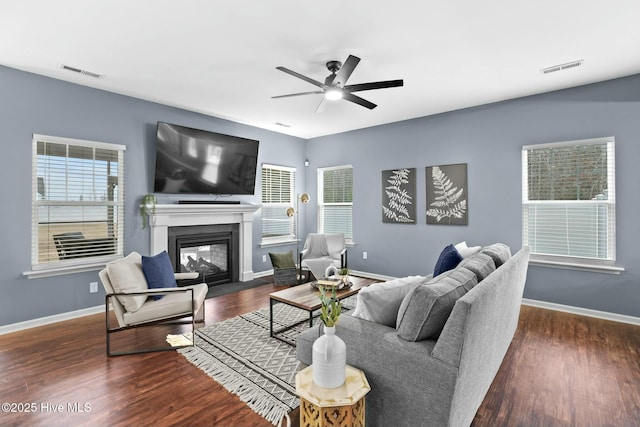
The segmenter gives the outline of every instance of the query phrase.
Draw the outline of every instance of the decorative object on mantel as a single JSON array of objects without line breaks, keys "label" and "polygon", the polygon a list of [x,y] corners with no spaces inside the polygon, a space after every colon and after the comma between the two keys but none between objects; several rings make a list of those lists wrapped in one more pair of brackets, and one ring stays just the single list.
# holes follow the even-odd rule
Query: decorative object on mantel
[{"label": "decorative object on mantel", "polygon": [[403,223],[416,224],[416,206],[414,202],[416,197],[416,181],[415,183],[416,172],[416,168],[402,168],[394,170],[386,170],[382,171],[382,219],[383,223]]},{"label": "decorative object on mantel", "polygon": [[142,218],[143,230],[148,226],[148,216],[153,218],[156,213],[157,198],[156,198],[155,194],[150,193],[144,195],[141,200],[139,207],[139,211]]},{"label": "decorative object on mantel", "polygon": [[[300,203],[306,204],[310,201],[310,197],[306,192],[300,195],[296,194],[296,205],[295,210],[292,206],[286,209],[286,214],[288,217],[293,219],[295,215],[295,225],[294,232],[295,230],[294,238],[296,242],[296,260],[298,260],[300,256],[299,243],[298,232],[299,228],[299,217]],[[298,283],[302,282],[303,274],[301,266],[298,266],[299,269],[298,274]]]},{"label": "decorative object on mantel", "polygon": [[456,164],[435,166],[426,167],[426,201],[427,205],[426,218],[426,224],[468,225],[468,212],[467,163]]},{"label": "decorative object on mantel", "polygon": [[324,335],[315,340],[312,351],[313,380],[316,385],[326,388],[334,388],[342,386],[345,382],[346,370],[346,345],[342,339],[335,335],[335,325],[339,318],[341,311],[341,304],[336,295],[336,287],[332,287],[330,296],[327,295],[327,291],[323,286],[319,286],[321,303],[320,318],[324,325]]}]

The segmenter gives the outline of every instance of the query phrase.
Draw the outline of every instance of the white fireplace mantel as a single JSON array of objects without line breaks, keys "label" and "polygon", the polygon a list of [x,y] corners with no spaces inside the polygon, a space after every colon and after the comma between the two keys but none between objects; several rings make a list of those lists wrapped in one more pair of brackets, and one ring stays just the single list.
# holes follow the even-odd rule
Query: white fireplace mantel
[{"label": "white fireplace mantel", "polygon": [[241,204],[158,204],[154,215],[150,215],[149,221],[151,232],[151,253],[155,254],[168,249],[168,231],[170,227],[198,225],[231,224],[239,224],[239,272],[241,281],[248,281],[254,278],[252,267],[252,231],[253,215],[260,207],[259,205]]}]

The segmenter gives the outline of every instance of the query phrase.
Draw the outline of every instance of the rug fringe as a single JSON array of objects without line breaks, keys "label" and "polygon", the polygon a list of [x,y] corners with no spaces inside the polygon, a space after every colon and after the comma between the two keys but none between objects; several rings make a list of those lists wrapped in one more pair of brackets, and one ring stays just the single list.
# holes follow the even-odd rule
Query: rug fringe
[{"label": "rug fringe", "polygon": [[288,415],[289,407],[274,405],[274,402],[262,393],[260,389],[246,383],[246,379],[236,373],[225,365],[213,360],[205,353],[196,347],[190,347],[178,350],[185,358],[212,378],[219,383],[230,392],[236,395],[244,402],[255,412],[270,422],[275,426],[281,425],[283,418],[287,418],[287,425],[290,426],[290,419]]}]

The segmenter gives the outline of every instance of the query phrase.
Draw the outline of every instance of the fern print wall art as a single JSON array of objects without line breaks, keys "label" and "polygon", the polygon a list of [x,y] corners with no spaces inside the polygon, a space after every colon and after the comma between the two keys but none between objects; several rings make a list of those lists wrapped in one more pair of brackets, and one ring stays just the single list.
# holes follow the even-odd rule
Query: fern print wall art
[{"label": "fern print wall art", "polygon": [[403,169],[388,170],[382,171],[382,217],[383,223],[405,223],[416,224],[416,209],[415,205],[416,181],[415,183],[416,172],[416,168],[401,168]]},{"label": "fern print wall art", "polygon": [[432,166],[426,168],[426,220],[427,224],[468,225],[467,163],[446,165]]}]

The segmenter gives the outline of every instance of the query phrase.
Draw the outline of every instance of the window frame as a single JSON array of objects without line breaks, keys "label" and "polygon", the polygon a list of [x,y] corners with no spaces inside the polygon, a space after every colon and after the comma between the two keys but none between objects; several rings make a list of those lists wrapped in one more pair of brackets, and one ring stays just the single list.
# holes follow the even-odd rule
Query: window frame
[{"label": "window frame", "polygon": [[[273,245],[288,244],[296,241],[295,230],[295,225],[296,217],[290,218],[286,216],[286,211],[290,206],[295,208],[296,186],[296,179],[297,169],[294,167],[270,164],[264,163],[261,169],[261,192],[262,214],[261,237],[261,246],[268,246]],[[264,172],[265,168],[275,170],[285,171],[291,173],[289,195],[290,193],[290,200],[275,203],[271,202],[264,202],[264,191],[265,187],[264,176]],[[288,221],[289,233],[285,235],[271,236],[265,237],[265,219],[268,221]],[[267,217],[265,208],[271,208],[282,215],[282,218],[272,217],[274,218],[264,218]]]},{"label": "window frame", "polygon": [[[521,151],[522,167],[522,246],[529,246],[530,242],[529,229],[529,206],[543,206],[547,207],[554,206],[599,206],[606,207],[607,213],[606,229],[607,241],[607,256],[602,258],[595,257],[577,256],[565,254],[560,255],[541,252],[531,252],[530,263],[535,265],[618,274],[625,269],[615,265],[616,261],[616,221],[615,162],[615,137],[609,137],[539,144],[523,146]],[[528,165],[528,152],[532,150],[594,145],[606,145],[607,149],[607,200],[529,200],[529,189],[528,185],[530,177]]]},{"label": "window frame", "polygon": [[[117,144],[37,134],[33,134],[32,143],[32,196],[31,203],[32,207],[31,228],[31,270],[23,274],[30,278],[34,278],[96,270],[104,267],[106,263],[124,257],[124,237],[125,219],[124,208],[125,186],[125,156],[126,146]],[[95,150],[115,151],[117,158],[116,196],[115,200],[75,200],[39,200],[38,159],[38,146],[39,142],[65,145],[68,153],[63,157],[66,165],[68,159],[75,157],[68,156],[69,148],[92,149],[91,167],[95,169]],[[117,228],[113,238],[115,242],[115,250],[113,254],[107,254],[74,258],[65,260],[55,260],[43,261],[39,259],[39,229],[41,222],[39,216],[40,208],[54,206],[99,207],[113,208],[113,224],[117,224]],[[68,169],[65,173],[65,181],[64,192],[69,191],[69,174]],[[100,248],[100,244],[96,243],[97,246],[89,246],[94,249]],[[94,221],[77,221],[79,223],[92,222]],[[92,173],[92,182],[96,175]]]},{"label": "window frame", "polygon": [[[318,233],[338,233],[338,230],[325,230],[325,206],[350,206],[351,210],[351,214],[347,222],[348,223],[348,227],[351,231],[351,236],[343,232],[345,239],[345,244],[354,245],[353,230],[353,166],[349,164],[347,165],[343,165],[319,168],[317,168],[317,192],[318,196],[317,203],[317,208],[318,212],[317,219],[317,223]],[[326,172],[344,169],[350,169],[352,174],[351,195],[351,202],[324,202],[324,173]]]}]

